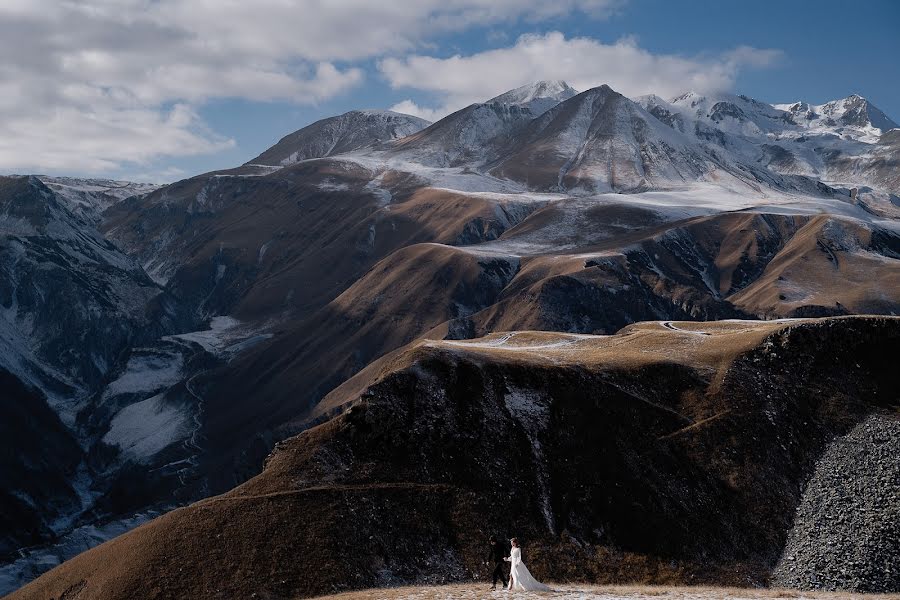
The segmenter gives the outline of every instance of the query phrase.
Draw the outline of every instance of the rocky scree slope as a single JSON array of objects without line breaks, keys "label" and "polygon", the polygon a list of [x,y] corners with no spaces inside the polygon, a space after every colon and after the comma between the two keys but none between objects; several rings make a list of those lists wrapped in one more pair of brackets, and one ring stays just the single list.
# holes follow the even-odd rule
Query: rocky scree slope
[{"label": "rocky scree slope", "polygon": [[900,320],[888,317],[849,317],[795,322],[647,323],[605,337],[529,332],[498,334],[477,341],[420,341],[377,362],[329,396],[337,416],[277,446],[262,474],[230,492],[175,511],[63,564],[10,596],[15,599],[56,597],[108,599],[133,597],[306,597],[350,588],[466,580],[486,574],[482,556],[487,535],[516,535],[524,540],[534,575],[547,580],[614,582],[765,584],[779,559],[807,481],[830,442],[873,414],[896,415],[898,380],[889,362],[900,347]]},{"label": "rocky scree slope", "polygon": [[873,415],[831,444],[817,464],[813,475],[805,489],[781,560],[774,573],[773,582],[779,586],[806,589],[848,590],[856,592],[896,592],[900,587],[900,463],[900,420],[896,416]]}]

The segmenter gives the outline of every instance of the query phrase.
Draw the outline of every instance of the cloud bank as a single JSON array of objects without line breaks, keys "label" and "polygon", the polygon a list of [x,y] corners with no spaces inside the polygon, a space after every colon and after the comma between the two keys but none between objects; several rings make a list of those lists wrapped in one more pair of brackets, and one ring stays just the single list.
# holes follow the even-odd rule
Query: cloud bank
[{"label": "cloud bank", "polygon": [[410,100],[398,103],[393,109],[433,120],[474,102],[481,101],[532,81],[562,79],[581,91],[604,84],[629,97],[652,93],[668,98],[686,91],[711,92],[732,89],[738,74],[744,69],[768,67],[780,57],[780,51],[742,46],[718,56],[685,57],[653,54],[641,48],[633,38],[624,38],[612,44],[606,44],[591,38],[567,38],[563,33],[554,31],[541,35],[523,35],[512,46],[469,55],[438,58],[415,54],[400,58],[387,58],[379,62],[380,70],[393,87],[428,91],[442,100],[436,107],[423,107]]},{"label": "cloud bank", "polygon": [[762,66],[774,59],[775,53],[740,47],[728,55],[704,59],[652,55],[627,38],[609,46],[588,38],[567,38],[561,33],[525,36],[509,47],[465,56],[434,58],[421,53],[444,36],[477,28],[492,32],[496,43],[503,43],[496,31],[513,22],[535,24],[575,14],[599,20],[619,10],[625,0],[560,0],[538,4],[530,0],[425,0],[389,3],[365,0],[11,0],[0,2],[0,147],[0,172],[64,171],[88,174],[139,171],[160,160],[219,152],[236,142],[211,130],[200,116],[204,103],[217,99],[318,104],[362,86],[373,61],[394,88],[425,91],[437,98],[434,107],[422,107],[409,100],[394,108],[434,119],[458,107],[538,78],[566,79],[581,89],[606,81],[624,93],[729,86],[742,68]]}]

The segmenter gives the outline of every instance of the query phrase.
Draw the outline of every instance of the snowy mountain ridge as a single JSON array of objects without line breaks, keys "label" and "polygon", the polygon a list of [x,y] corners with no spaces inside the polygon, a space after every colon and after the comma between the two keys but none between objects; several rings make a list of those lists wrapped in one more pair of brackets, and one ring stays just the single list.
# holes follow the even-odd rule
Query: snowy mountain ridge
[{"label": "snowy mountain ridge", "polygon": [[246,164],[255,165],[287,166],[307,159],[324,157],[357,150],[407,136],[427,126],[431,123],[421,118],[390,111],[370,109],[366,110],[356,110],[318,121],[284,137],[276,144]]},{"label": "snowy mountain ridge", "polygon": [[129,197],[145,195],[163,186],[157,184],[95,178],[83,178],[37,175],[39,179],[65,202],[72,211],[87,218],[96,223],[100,221],[100,214],[111,206]]},{"label": "snowy mountain ridge", "polygon": [[790,113],[796,125],[809,130],[825,130],[829,128],[841,131],[847,129],[853,132],[859,132],[866,141],[874,142],[884,133],[900,126],[862,96],[854,94],[845,98],[831,101],[818,105],[812,105],[802,101],[788,104],[773,104],[774,108]]},{"label": "snowy mountain ridge", "polygon": [[818,105],[800,103],[771,105],[742,95],[725,94],[705,95],[690,92],[676,97],[670,102],[652,94],[634,99],[658,119],[695,140],[699,144],[718,152],[725,151],[730,156],[780,175],[803,176],[832,186],[852,188],[861,187],[871,188],[884,199],[900,194],[900,180],[896,168],[896,140],[888,134],[898,125],[864,98],[856,95]]},{"label": "snowy mountain ridge", "polygon": [[559,103],[577,95],[577,91],[564,81],[556,80],[554,81],[539,81],[508,91],[493,98],[487,102],[528,108],[536,118]]}]

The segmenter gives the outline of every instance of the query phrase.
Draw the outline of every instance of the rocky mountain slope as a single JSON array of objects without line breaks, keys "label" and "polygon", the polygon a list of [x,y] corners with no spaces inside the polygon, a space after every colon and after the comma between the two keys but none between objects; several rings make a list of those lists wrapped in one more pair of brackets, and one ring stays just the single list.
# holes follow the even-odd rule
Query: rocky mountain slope
[{"label": "rocky mountain slope", "polygon": [[533,188],[555,191],[580,190],[596,193],[612,191],[637,191],[653,187],[666,187],[674,183],[702,180],[717,167],[712,160],[632,102],[605,85],[583,93],[547,111],[510,141],[491,172],[497,176],[520,181]]},{"label": "rocky mountain slope", "polygon": [[[419,341],[377,362],[325,399],[337,416],[277,446],[262,474],[228,493],[170,513],[70,561],[17,592],[10,598],[69,598],[183,597],[306,596],[375,585],[464,580],[483,573],[484,539],[490,534],[521,536],[529,550],[529,565],[538,578],[570,581],[765,584],[780,555],[806,481],[829,442],[873,413],[896,420],[898,379],[889,362],[900,347],[900,320],[888,317],[851,317],[787,322],[648,323],[605,337],[521,331],[465,341]],[[892,513],[876,510],[871,522],[887,526]]]},{"label": "rocky mountain slope", "polygon": [[[88,446],[77,425],[80,412],[91,405],[91,394],[105,383],[122,354],[177,325],[181,317],[174,300],[166,291],[152,282],[136,263],[95,230],[89,215],[74,210],[67,197],[56,194],[37,177],[0,177],[0,273],[0,373],[3,379],[2,418],[4,433],[10,445],[2,468],[4,519],[0,527],[0,556],[11,557],[20,549],[63,534],[94,501]],[[88,213],[96,205],[87,203]]]},{"label": "rocky mountain slope", "polygon": [[480,168],[498,157],[506,146],[523,127],[552,108],[576,95],[575,90],[562,81],[541,81],[506,92],[486,102],[473,104],[448,116],[418,133],[397,141],[387,153],[392,160],[432,167],[469,167]]},{"label": "rocky mountain slope", "polygon": [[428,121],[409,115],[389,111],[371,110],[356,110],[342,115],[321,120],[286,136],[273,146],[246,164],[255,165],[285,166],[313,158],[320,158],[366,148],[384,142],[405,137],[418,131],[429,125]]},{"label": "rocky mountain slope", "polygon": [[[70,403],[81,381],[90,384],[101,380],[120,351],[137,342],[133,335],[155,321],[172,320],[176,315],[165,290],[151,281],[136,263],[96,231],[88,220],[71,211],[65,202],[36,177],[0,177],[0,213],[3,217],[0,241],[0,265],[4,274],[0,296],[3,309],[3,366],[22,375],[27,381],[54,396],[58,389],[60,403]],[[71,342],[80,339],[77,349]]]},{"label": "rocky mountain slope", "polygon": [[554,81],[539,81],[519,87],[504,93],[490,100],[489,103],[496,103],[527,108],[535,118],[562,102],[576,96],[578,92],[564,81],[556,80]]},{"label": "rocky mountain slope", "polygon": [[65,177],[38,176],[40,180],[56,194],[75,213],[96,223],[101,222],[101,214],[107,209],[121,201],[133,196],[143,196],[163,186],[155,184],[101,179],[89,179]]},{"label": "rocky mountain slope", "polygon": [[745,96],[722,94],[715,96],[687,93],[668,102],[654,95],[637,99],[648,111],[671,127],[695,139],[703,145],[725,149],[729,154],[741,156],[746,161],[785,175],[800,175],[821,180],[834,185],[873,189],[859,189],[864,193],[880,192],[894,198],[900,195],[900,183],[897,178],[896,150],[891,132],[900,126],[865,99],[857,95],[819,105],[800,102],[789,104],[769,105]]},{"label": "rocky mountain slope", "polygon": [[[40,489],[12,488],[3,504],[32,519],[27,533],[2,522],[7,564],[0,566],[0,589],[12,589],[54,564],[177,505],[226,491],[256,475],[275,444],[343,412],[332,391],[346,382],[358,391],[368,386],[366,368],[408,344],[429,340],[463,340],[505,331],[534,330],[608,335],[639,321],[797,318],[857,314],[900,314],[900,206],[890,184],[898,138],[872,105],[851,100],[808,109],[818,116],[801,126],[793,112],[738,96],[629,99],[604,86],[578,94],[563,82],[537,82],[463,109],[431,125],[394,113],[358,111],[307,126],[242,167],[198,175],[157,189],[97,182],[20,178],[3,180],[1,267],[7,272],[2,366],[17,383],[14,406],[3,408],[20,438],[46,439],[62,460],[44,464],[39,448],[28,444],[3,470],[10,482],[31,473],[45,481]],[[816,168],[789,168],[779,147]]]},{"label": "rocky mountain slope", "polygon": [[778,586],[808,589],[849,590],[856,592],[890,592],[900,588],[900,555],[897,551],[900,544],[900,465],[896,459],[900,448],[900,419],[873,415],[830,445],[820,460],[805,490],[784,550],[773,577]]},{"label": "rocky mountain slope", "polygon": [[[3,586],[22,582],[34,563],[49,566],[99,541],[93,536],[87,546],[80,539],[90,530],[127,518],[160,503],[171,506],[191,496],[193,461],[198,449],[191,446],[199,406],[184,381],[217,361],[214,350],[178,335],[204,326],[175,293],[152,281],[138,264],[97,231],[89,212],[108,199],[105,191],[97,198],[90,195],[96,182],[65,181],[67,189],[82,189],[84,204],[73,206],[68,191],[59,194],[36,177],[0,177],[0,348],[0,375],[3,379],[2,418],[4,434],[10,445],[0,472],[4,518],[0,524],[0,553],[7,562],[0,571]],[[55,546],[49,552],[41,548],[48,542]]]}]

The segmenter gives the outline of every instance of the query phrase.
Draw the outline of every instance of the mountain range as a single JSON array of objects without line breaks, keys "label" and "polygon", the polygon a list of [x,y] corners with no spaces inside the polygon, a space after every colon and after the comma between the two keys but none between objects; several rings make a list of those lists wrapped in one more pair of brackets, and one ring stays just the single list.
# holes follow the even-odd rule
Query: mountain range
[{"label": "mountain range", "polygon": [[[430,551],[451,557],[445,579],[469,579],[477,573],[477,514],[497,529],[528,521],[538,574],[628,581],[628,564],[639,564],[642,581],[767,582],[779,560],[806,482],[830,443],[874,413],[895,410],[900,383],[886,362],[900,339],[900,126],[859,95],[826,103],[769,104],[730,94],[627,98],[605,85],[578,93],[563,81],[530,83],[432,122],[389,111],[355,110],[299,129],[244,165],[160,186],[39,176],[0,177],[0,376],[5,381],[0,424],[15,449],[0,469],[0,592],[11,591],[85,549],[84,553],[16,592],[12,597],[126,598],[140,590],[202,598],[258,593],[287,597],[427,579]],[[372,538],[350,581],[331,574],[321,551]],[[900,589],[897,568],[834,584],[862,591],[880,576],[884,591]],[[521,514],[504,514],[500,492],[478,499],[495,480],[524,499]],[[88,548],[166,513],[93,551]]]}]

